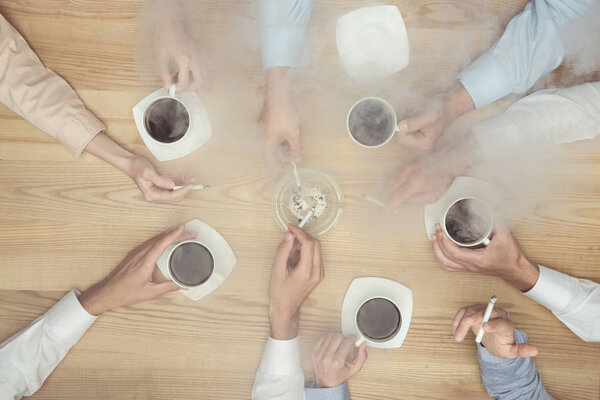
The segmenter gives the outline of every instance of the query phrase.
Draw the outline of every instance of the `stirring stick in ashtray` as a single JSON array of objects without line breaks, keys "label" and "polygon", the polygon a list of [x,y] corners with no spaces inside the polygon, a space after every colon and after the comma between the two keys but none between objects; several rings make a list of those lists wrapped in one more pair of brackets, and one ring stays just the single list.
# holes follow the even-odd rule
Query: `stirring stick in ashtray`
[{"label": "stirring stick in ashtray", "polygon": [[381,207],[386,207],[385,203],[384,203],[381,201],[368,195],[363,193],[362,196],[365,200]]},{"label": "stirring stick in ashtray", "polygon": [[497,298],[494,294],[490,299],[490,300],[485,311],[482,322],[481,321],[480,327],[475,339],[476,343],[481,343],[483,337],[485,332],[483,328],[483,324],[487,323],[489,320],[494,307],[495,301],[496,303]]},{"label": "stirring stick in ashtray", "polygon": [[[192,190],[199,190],[206,189],[210,186],[206,185],[198,184],[200,185],[194,185],[192,188]],[[175,185],[172,190],[179,190],[183,188],[185,186],[181,185]]]},{"label": "stirring stick in ashtray", "polygon": [[314,213],[315,209],[315,207],[312,207],[307,213],[301,221],[298,226],[299,228],[303,228],[303,226],[307,223]]},{"label": "stirring stick in ashtray", "polygon": [[290,161],[291,165],[292,163],[293,169],[293,173],[296,183],[297,187],[299,188],[301,187],[301,183],[297,168],[296,164],[291,158]]}]

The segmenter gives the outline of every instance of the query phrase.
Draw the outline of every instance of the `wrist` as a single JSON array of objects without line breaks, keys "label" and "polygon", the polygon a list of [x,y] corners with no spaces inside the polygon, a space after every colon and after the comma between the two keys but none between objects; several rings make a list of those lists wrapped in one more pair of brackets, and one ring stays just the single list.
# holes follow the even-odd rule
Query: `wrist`
[{"label": "wrist", "polygon": [[273,339],[282,340],[289,340],[298,336],[299,316],[297,312],[292,315],[288,315],[272,308],[271,309],[269,314],[270,322],[270,335]]},{"label": "wrist", "polygon": [[275,67],[267,70],[266,73],[266,81],[267,89],[274,87],[279,87],[282,85],[288,85],[287,75],[289,68],[287,67]]},{"label": "wrist", "polygon": [[100,288],[94,285],[82,293],[78,298],[79,301],[82,306],[90,315],[97,316],[109,310],[110,308],[103,304]]},{"label": "wrist", "polygon": [[450,91],[447,96],[444,106],[444,110],[449,119],[453,120],[457,118],[461,115],[476,108],[470,95],[464,87],[459,81]]},{"label": "wrist", "polygon": [[535,286],[539,277],[539,267],[531,262],[521,253],[516,263],[517,267],[513,273],[505,278],[506,281],[522,292],[527,292]]}]

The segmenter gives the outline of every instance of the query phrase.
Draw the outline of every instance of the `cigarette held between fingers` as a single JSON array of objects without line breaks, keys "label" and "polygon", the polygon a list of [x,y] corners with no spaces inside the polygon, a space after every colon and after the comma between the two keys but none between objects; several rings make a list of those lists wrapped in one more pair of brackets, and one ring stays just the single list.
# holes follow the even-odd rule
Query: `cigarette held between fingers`
[{"label": "cigarette held between fingers", "polygon": [[[206,185],[198,184],[200,185],[194,185],[192,188],[192,190],[201,190],[206,189],[210,186]],[[185,187],[184,185],[175,185],[172,190],[179,190]]]}]

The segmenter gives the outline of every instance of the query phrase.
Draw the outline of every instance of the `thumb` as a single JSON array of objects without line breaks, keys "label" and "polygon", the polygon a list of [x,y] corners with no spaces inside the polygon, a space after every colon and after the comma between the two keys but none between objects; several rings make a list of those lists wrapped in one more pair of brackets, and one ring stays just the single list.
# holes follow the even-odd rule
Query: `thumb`
[{"label": "thumb", "polygon": [[517,344],[513,345],[514,350],[514,354],[519,357],[523,357],[523,358],[536,356],[538,353],[538,349],[533,345],[526,343],[522,343],[524,344]]},{"label": "thumb", "polygon": [[294,244],[294,236],[290,231],[286,232],[282,241],[278,247],[275,259],[274,268],[287,268],[287,261]]},{"label": "thumb", "polygon": [[167,177],[159,175],[155,170],[152,170],[150,174],[148,175],[151,182],[156,186],[160,188],[167,189],[171,190],[174,186],[174,181]]},{"label": "thumb", "polygon": [[405,119],[398,122],[398,129],[400,134],[405,134],[411,132],[415,132],[425,128],[433,124],[438,118],[437,113],[433,112],[426,112],[426,113],[418,115],[414,117]]},{"label": "thumb", "polygon": [[347,363],[348,367],[349,367],[352,374],[353,375],[359,372],[362,367],[366,361],[368,356],[367,353],[367,345],[363,342],[359,347],[357,351],[356,357],[351,361]]}]

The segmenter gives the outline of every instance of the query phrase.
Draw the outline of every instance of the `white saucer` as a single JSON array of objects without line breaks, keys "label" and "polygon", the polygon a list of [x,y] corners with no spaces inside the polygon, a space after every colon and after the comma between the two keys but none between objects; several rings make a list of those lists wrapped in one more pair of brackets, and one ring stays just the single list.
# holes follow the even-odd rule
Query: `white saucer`
[{"label": "white saucer", "polygon": [[409,43],[406,28],[401,14],[397,6],[387,5],[380,5],[361,8],[348,13],[338,18],[337,22],[336,37],[338,53],[342,64],[346,72],[351,78],[358,79],[378,78],[390,75],[405,68],[409,62]]},{"label": "white saucer", "polygon": [[384,342],[374,342],[365,337],[365,343],[369,346],[379,348],[397,348],[401,346],[408,332],[412,316],[413,300],[413,295],[410,289],[394,281],[377,277],[364,277],[354,279],[347,290],[343,304],[341,317],[342,331],[344,335],[354,335],[360,338],[360,334],[356,322],[356,315],[360,306],[366,301],[375,297],[383,297],[393,302],[398,308],[401,314],[401,326],[398,332],[391,338]]},{"label": "white saucer", "polygon": [[[197,232],[197,237],[191,240],[201,244],[208,248],[212,254],[214,259],[214,271],[207,281],[199,286],[185,290],[180,290],[183,294],[191,299],[196,301],[206,296],[219,287],[234,268],[236,263],[236,258],[231,248],[225,239],[212,227],[198,220],[192,220],[185,224],[185,230],[190,231]],[[162,274],[169,280],[173,280],[170,274],[168,266],[168,258],[171,251],[177,244],[168,247],[163,253],[157,262],[157,265]]]},{"label": "white saucer", "polygon": [[481,200],[485,203],[489,205],[494,212],[500,211],[500,194],[496,188],[488,182],[473,177],[458,176],[453,182],[444,194],[434,203],[425,205],[424,212],[424,219],[427,236],[429,239],[435,232],[435,225],[439,223],[443,228],[444,224],[443,220],[446,211],[454,202],[464,197],[473,197]]},{"label": "white saucer", "polygon": [[169,93],[166,89],[162,88],[150,94],[133,107],[133,114],[136,125],[142,139],[147,147],[158,161],[167,161],[183,157],[193,152],[207,142],[212,135],[212,128],[208,114],[201,100],[195,92],[182,92],[173,96],[184,105],[189,114],[189,128],[185,135],[178,141],[171,143],[163,143],[158,141],[151,137],[147,131],[144,119],[144,115],[147,107],[157,99],[165,97],[170,97]]}]

